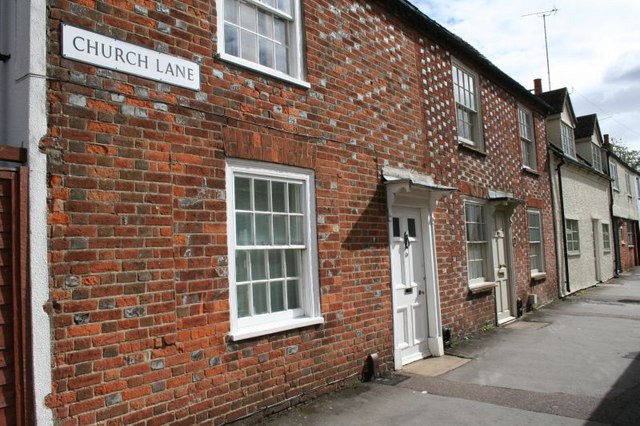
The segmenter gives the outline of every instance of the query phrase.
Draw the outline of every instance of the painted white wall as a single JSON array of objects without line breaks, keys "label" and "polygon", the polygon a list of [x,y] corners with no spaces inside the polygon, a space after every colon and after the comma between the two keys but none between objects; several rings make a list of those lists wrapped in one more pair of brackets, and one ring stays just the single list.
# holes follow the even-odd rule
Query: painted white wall
[{"label": "painted white wall", "polygon": [[[562,182],[564,198],[565,218],[579,220],[580,250],[580,255],[569,255],[569,274],[571,293],[595,285],[598,281],[596,274],[596,262],[599,263],[601,273],[600,280],[605,281],[613,277],[614,263],[614,251],[604,252],[602,241],[602,223],[609,224],[612,231],[609,212],[609,181],[579,167],[567,164],[562,167]],[[593,220],[597,221],[597,230],[598,236],[594,235]],[[594,239],[598,245],[594,249]],[[563,289],[562,294],[566,294],[566,289]],[[610,244],[613,248],[613,240]]]},{"label": "painted white wall", "polygon": [[[638,208],[637,191],[635,191],[635,179],[636,173],[632,170],[628,168],[624,164],[613,157],[609,160],[617,165],[618,175],[619,190],[612,190],[613,198],[613,216],[633,220],[638,220]],[[625,177],[625,173],[630,176],[631,190],[629,194],[627,191]]]},{"label": "painted white wall", "polygon": [[[576,166],[566,164],[561,167],[565,214],[567,218],[579,220],[580,244],[580,254],[568,256],[569,269],[570,293],[592,286],[600,280],[606,281],[614,276],[613,229],[610,222],[609,209],[609,184],[607,179],[596,175]],[[558,175],[557,173],[558,159],[554,157],[551,163],[552,169],[552,184],[555,212],[556,227],[558,231],[556,237],[560,291],[561,296],[569,294],[566,290],[565,281],[566,277],[563,239],[563,221],[561,213]],[[612,250],[605,252],[603,247],[602,224],[610,224],[610,238]],[[594,235],[593,223],[595,219],[598,235]],[[596,261],[599,265],[600,277],[596,275]],[[594,248],[594,240],[598,247]]]},{"label": "painted white wall", "polygon": [[7,0],[0,3],[0,52],[11,55],[11,59],[0,65],[0,143],[28,148],[29,182],[29,222],[30,256],[29,260],[31,292],[33,358],[31,364],[34,382],[35,420],[38,425],[53,425],[52,414],[43,401],[51,391],[51,330],[49,317],[43,308],[49,297],[47,258],[47,211],[46,158],[38,149],[40,140],[47,132],[46,86],[46,0]]}]

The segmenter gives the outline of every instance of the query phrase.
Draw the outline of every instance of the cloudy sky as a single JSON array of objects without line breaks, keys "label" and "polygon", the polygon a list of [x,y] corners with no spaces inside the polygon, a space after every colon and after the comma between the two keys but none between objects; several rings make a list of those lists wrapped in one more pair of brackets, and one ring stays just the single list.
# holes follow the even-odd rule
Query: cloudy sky
[{"label": "cloudy sky", "polygon": [[606,2],[594,0],[551,0],[547,2],[524,0],[410,0],[430,17],[471,44],[496,65],[525,87],[531,90],[534,78],[542,78],[544,91],[549,88],[545,55],[543,20],[540,16],[524,16],[557,8],[557,13],[546,18],[551,74],[551,89],[567,87],[577,116],[597,113],[602,131],[633,149],[640,150],[640,0],[614,0]]}]

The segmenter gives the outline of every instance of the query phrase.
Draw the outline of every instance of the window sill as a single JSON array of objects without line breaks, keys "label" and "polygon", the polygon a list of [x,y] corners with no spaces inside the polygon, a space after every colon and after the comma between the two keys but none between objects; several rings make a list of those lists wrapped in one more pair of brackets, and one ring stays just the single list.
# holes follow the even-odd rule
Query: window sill
[{"label": "window sill", "polygon": [[538,171],[527,166],[523,166],[522,168],[522,172],[539,178],[540,174]]},{"label": "window sill", "polygon": [[221,52],[215,56],[220,60],[231,63],[246,69],[266,75],[270,77],[296,85],[306,89],[310,89],[311,84],[308,82],[261,65]]},{"label": "window sill", "polygon": [[546,280],[546,273],[544,272],[540,272],[536,273],[533,273],[531,276],[531,280],[532,284],[537,284],[541,282]]},{"label": "window sill", "polygon": [[478,148],[474,145],[473,146],[473,142],[468,140],[464,138],[459,137],[458,140],[458,147],[463,150],[466,151],[485,157],[487,155],[485,151]]},{"label": "window sill", "polygon": [[468,287],[470,292],[475,294],[476,293],[480,293],[492,290],[493,288],[497,287],[497,283],[495,282],[483,282],[479,283],[469,284]]},{"label": "window sill", "polygon": [[290,330],[300,328],[322,324],[324,323],[324,317],[304,317],[275,323],[271,323],[250,327],[246,327],[241,330],[228,334],[232,341],[239,341]]},{"label": "window sill", "polygon": [[580,256],[580,252],[567,252],[567,255],[571,257],[578,257]]}]

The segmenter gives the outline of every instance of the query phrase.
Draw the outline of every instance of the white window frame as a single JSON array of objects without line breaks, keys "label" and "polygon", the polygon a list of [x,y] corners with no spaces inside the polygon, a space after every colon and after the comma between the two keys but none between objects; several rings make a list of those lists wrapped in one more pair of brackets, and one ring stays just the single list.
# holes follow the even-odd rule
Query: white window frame
[{"label": "white window frame", "polygon": [[636,176],[635,179],[635,184],[636,188],[637,198],[640,199],[640,177]]},{"label": "white window frame", "polygon": [[243,2],[289,22],[288,28],[289,46],[289,74],[234,55],[230,54],[225,51],[225,4],[225,0],[216,0],[217,22],[218,57],[224,60],[235,64],[270,76],[274,78],[286,81],[307,88],[311,88],[310,83],[306,81],[304,62],[304,58],[302,10],[302,0],[291,0],[292,14],[287,14],[265,4],[260,0],[234,0],[238,2]]},{"label": "white window frame", "polygon": [[576,151],[574,131],[572,127],[562,121],[561,126],[561,136],[563,153],[567,156],[575,160],[576,158]]},{"label": "white window frame", "polygon": [[620,192],[619,191],[619,179],[618,175],[617,164],[610,160],[609,164],[610,176],[612,180],[611,183],[613,190]]},{"label": "white window frame", "polygon": [[[292,329],[324,323],[320,308],[316,220],[315,193],[315,179],[313,171],[279,165],[231,159],[226,163],[227,217],[227,228],[229,283],[231,338],[236,341]],[[238,319],[235,255],[236,251],[235,212],[235,176],[299,183],[303,185],[303,224],[304,246],[297,247],[287,246],[283,248],[302,249],[300,280],[301,309],[258,315]],[[243,246],[243,249],[265,250],[278,246],[268,245],[266,246]]]},{"label": "white window frame", "polygon": [[627,229],[628,247],[630,248],[635,246],[634,234],[633,229],[633,223],[630,219],[627,222]]},{"label": "white window frame", "polygon": [[[489,231],[487,221],[487,212],[486,205],[477,202],[469,201],[465,201],[464,206],[465,230],[466,249],[468,280],[469,289],[474,289],[484,287],[491,279],[492,274],[490,270],[491,255],[490,242],[488,237]],[[483,252],[482,267],[485,275],[472,278],[471,273],[470,260],[471,246],[477,246]],[[467,222],[467,208],[472,206],[480,208],[482,213],[482,222]],[[484,240],[469,240],[469,224],[481,225],[481,230],[483,234]]]},{"label": "white window frame", "polygon": [[600,147],[596,144],[592,142],[592,159],[593,167],[597,170],[601,172],[602,172],[603,168],[602,167],[602,155]]},{"label": "white window frame", "polygon": [[[452,83],[456,112],[456,124],[458,139],[459,142],[472,147],[480,151],[484,151],[484,146],[482,126],[479,75],[455,61],[452,64]],[[467,138],[463,133],[465,127],[460,125],[461,118],[458,115],[462,113],[467,113],[470,117],[470,123],[471,129]],[[462,84],[456,83],[461,76],[464,80]],[[469,101],[468,97],[473,97],[473,102]]]},{"label": "white window frame", "polygon": [[[529,233],[530,255],[530,262],[533,258],[534,252],[533,246],[538,246],[537,255],[538,260],[536,268],[531,265],[531,276],[545,272],[544,251],[544,239],[542,217],[541,211],[537,209],[528,209],[528,225]],[[532,230],[538,229],[540,240],[532,240]],[[537,216],[538,223],[538,227],[532,226],[531,216]]]},{"label": "white window frame", "polygon": [[567,246],[567,251],[569,255],[580,255],[580,244],[579,225],[579,221],[575,219],[571,219],[567,218],[565,221],[566,234]]},{"label": "white window frame", "polygon": [[519,133],[521,141],[522,159],[524,167],[533,170],[537,170],[537,161],[535,137],[535,132],[532,112],[521,106],[518,107],[518,117]]},{"label": "white window frame", "polygon": [[603,252],[606,253],[610,253],[611,251],[611,242],[610,229],[610,225],[607,223],[602,223],[602,228],[603,248]]},{"label": "white window frame", "polygon": [[627,195],[630,198],[632,198],[631,184],[630,177],[629,173],[625,171],[625,183]]}]

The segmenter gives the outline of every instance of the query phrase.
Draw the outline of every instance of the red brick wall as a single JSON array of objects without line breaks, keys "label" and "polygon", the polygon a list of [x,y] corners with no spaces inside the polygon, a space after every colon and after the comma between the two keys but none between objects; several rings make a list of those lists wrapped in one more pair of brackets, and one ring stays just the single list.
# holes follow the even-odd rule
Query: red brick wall
[{"label": "red brick wall", "polygon": [[[619,248],[622,272],[626,272],[638,264],[637,261],[637,235],[635,222],[630,222],[627,220],[617,219],[619,236]],[[633,245],[629,245],[628,233],[631,226],[634,235],[633,239],[634,243]]]},{"label": "red brick wall", "polygon": [[[472,188],[510,190],[519,198],[542,205],[547,235],[547,282],[532,289],[529,284],[525,207],[519,207],[514,218],[518,296],[536,291],[544,301],[554,297],[555,273],[550,204],[543,143],[538,146],[539,177],[521,173],[515,99],[485,79],[482,90],[487,156],[480,156],[459,149],[455,137],[449,54],[418,34],[387,10],[370,2],[305,2],[306,55],[309,91],[214,59],[216,22],[214,2],[190,1],[159,7],[148,1],[53,0],[49,4],[49,136],[41,143],[49,163],[49,257],[53,338],[53,391],[47,403],[63,425],[98,423],[131,424],[149,420],[149,424],[227,422],[269,407],[275,411],[359,376],[368,353],[379,352],[384,369],[392,367],[392,318],[385,194],[379,171],[385,163],[434,174],[437,183],[459,186],[462,192],[444,201],[435,213],[443,321],[458,334],[474,331],[496,316],[492,294],[468,295],[462,196]],[[321,304],[325,325],[279,333],[238,343],[228,342],[229,322],[225,172],[225,158],[249,158],[315,169]],[[201,62],[202,89],[196,92],[63,59],[59,44],[61,22]],[[537,139],[546,140],[541,116],[536,116]]]}]

